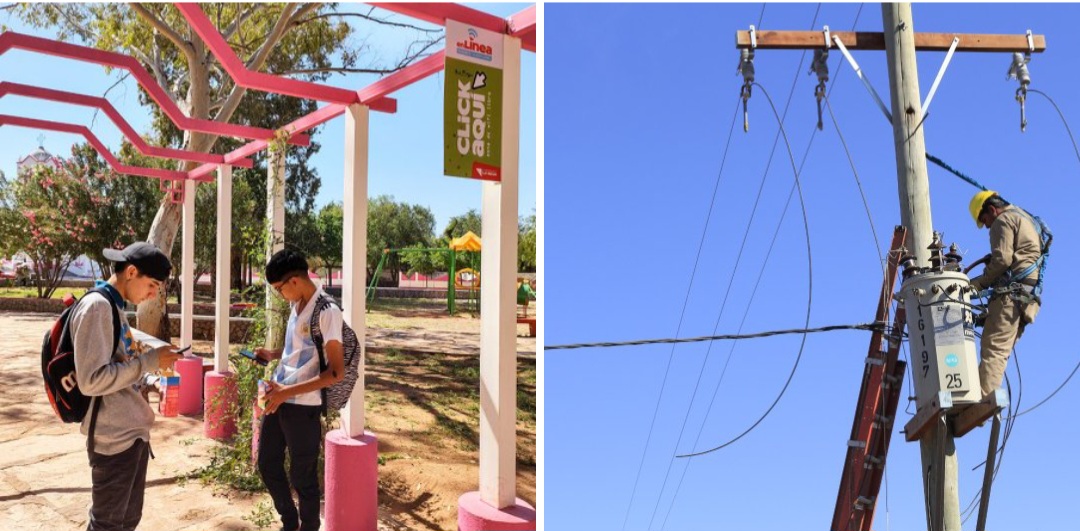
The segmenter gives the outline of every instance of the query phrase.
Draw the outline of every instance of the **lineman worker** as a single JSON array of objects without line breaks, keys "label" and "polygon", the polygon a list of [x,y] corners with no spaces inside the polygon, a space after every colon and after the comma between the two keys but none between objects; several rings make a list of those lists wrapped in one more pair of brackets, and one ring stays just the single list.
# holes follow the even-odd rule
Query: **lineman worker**
[{"label": "lineman worker", "polygon": [[1041,301],[1037,289],[1044,248],[1040,226],[1031,215],[1001,198],[996,192],[987,190],[976,193],[968,206],[978,228],[988,227],[991,253],[968,268],[966,272],[979,263],[986,263],[983,274],[971,280],[972,289],[978,291],[992,288],[981,341],[981,361],[979,367],[982,396],[986,397],[1000,387],[1008,360],[1015,343],[1024,332],[1025,326],[1033,322],[1039,310]]}]

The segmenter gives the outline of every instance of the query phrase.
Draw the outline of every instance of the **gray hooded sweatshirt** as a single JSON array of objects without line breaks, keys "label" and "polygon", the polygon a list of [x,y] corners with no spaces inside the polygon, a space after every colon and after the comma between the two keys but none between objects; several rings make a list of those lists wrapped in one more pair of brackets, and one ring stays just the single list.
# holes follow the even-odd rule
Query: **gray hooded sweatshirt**
[{"label": "gray hooded sweatshirt", "polygon": [[[126,316],[121,309],[122,334],[128,335],[119,342],[115,351],[110,352],[115,340],[111,306],[113,302],[97,293],[88,293],[79,303],[70,320],[78,385],[83,394],[102,400],[94,432],[95,454],[114,455],[130,448],[137,438],[150,443],[150,427],[156,415],[139,391],[138,386],[144,374],[158,369],[158,355],[152,351],[140,355],[130,351],[124,344],[130,344],[130,330]],[[92,414],[92,407],[82,422],[81,433],[87,434]]]}]

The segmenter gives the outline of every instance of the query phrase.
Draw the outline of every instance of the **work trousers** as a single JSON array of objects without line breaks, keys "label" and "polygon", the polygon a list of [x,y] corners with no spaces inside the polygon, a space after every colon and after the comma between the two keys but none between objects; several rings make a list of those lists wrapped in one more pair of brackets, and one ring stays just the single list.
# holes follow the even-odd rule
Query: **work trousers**
[{"label": "work trousers", "polygon": [[[319,406],[308,406],[283,403],[274,413],[263,416],[258,449],[258,468],[286,530],[317,531],[320,527],[320,494],[317,465],[321,447],[322,436]],[[299,514],[292,498],[292,489],[296,489],[299,499]],[[290,469],[287,477],[284,464],[287,447],[290,460]]]},{"label": "work trousers", "polygon": [[1039,310],[1039,303],[1020,304],[1007,295],[991,298],[981,340],[981,358],[979,369],[982,395],[985,397],[1001,386],[1007,363],[1015,343],[1023,334],[1025,326],[1033,322]]},{"label": "work trousers", "polygon": [[88,451],[92,475],[92,503],[87,531],[134,531],[141,519],[149,454],[149,444],[141,439],[137,439],[131,447],[117,455],[104,455]]}]

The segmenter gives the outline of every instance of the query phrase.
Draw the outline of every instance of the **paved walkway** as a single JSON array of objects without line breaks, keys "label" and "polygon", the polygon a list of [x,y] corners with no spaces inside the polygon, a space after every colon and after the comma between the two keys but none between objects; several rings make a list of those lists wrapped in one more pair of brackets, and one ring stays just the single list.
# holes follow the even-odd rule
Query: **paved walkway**
[{"label": "paved walkway", "polygon": [[[53,315],[0,313],[0,365],[3,369],[3,386],[0,392],[0,526],[5,531],[61,531],[85,529],[90,501],[90,472],[83,437],[75,424],[63,424],[53,413],[43,389],[40,371],[40,344],[42,335],[55,319]],[[143,519],[139,529],[147,531],[241,531],[259,529],[243,518],[251,516],[257,503],[270,500],[267,495],[217,494],[197,481],[183,481],[177,479],[206,463],[212,442],[202,437],[202,421],[198,418],[158,416],[152,431],[152,445],[156,458],[150,461]],[[371,329],[370,346],[422,351],[439,351],[461,355],[479,354],[478,335],[466,333]],[[518,337],[519,356],[535,356],[535,339]],[[380,516],[380,529],[399,529],[391,516]]]},{"label": "paved walkway", "polygon": [[[79,433],[77,424],[64,424],[54,416],[43,389],[40,371],[40,343],[43,332],[56,317],[45,315],[21,315],[8,313],[0,316],[0,365],[3,369],[3,390],[0,394],[0,520],[5,531],[59,531],[85,529],[90,501],[91,482],[84,437]],[[265,495],[224,497],[194,481],[178,481],[178,477],[204,464],[212,443],[202,437],[202,420],[185,417],[158,417],[152,430],[152,447],[156,456],[149,464],[142,530],[240,531],[258,529],[242,517],[251,515],[256,504]]]}]

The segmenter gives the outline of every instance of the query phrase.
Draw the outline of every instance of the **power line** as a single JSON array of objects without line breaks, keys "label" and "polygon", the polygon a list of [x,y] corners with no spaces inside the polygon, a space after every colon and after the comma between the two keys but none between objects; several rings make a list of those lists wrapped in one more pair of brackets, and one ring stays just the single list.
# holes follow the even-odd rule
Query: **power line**
[{"label": "power line", "polygon": [[845,325],[831,325],[822,327],[805,329],[787,329],[768,331],[749,334],[734,334],[703,336],[686,338],[670,338],[635,340],[616,342],[601,342],[544,346],[544,350],[565,350],[587,348],[598,348],[636,346],[656,344],[672,344],[724,340],[732,340],[762,338],[783,335],[816,333],[843,330],[857,330],[887,332],[892,328],[890,324],[882,322]]},{"label": "power line", "polygon": [[[775,155],[780,138],[780,132],[778,131],[764,170],[760,185],[735,261],[713,330],[714,335],[718,329],[729,299],[735,276],[743,256],[751,227],[759,205],[767,176]],[[688,406],[681,425],[676,443],[676,450],[681,442],[695,401],[704,375],[704,370],[711,355],[712,345],[710,344],[703,359],[691,396],[691,400]],[[671,469],[674,462],[674,457],[669,461],[648,526],[651,528],[671,474]],[[805,60],[806,52],[803,53],[796,70],[784,111],[784,119],[786,119]],[[821,4],[819,3],[810,24],[811,28],[815,25],[821,9]]]},{"label": "power line", "polygon": [[[710,344],[700,369],[698,379],[691,397],[691,401],[684,418],[676,444],[676,449],[681,441],[684,430],[689,417],[690,411],[697,393],[697,390],[711,351],[711,344]],[[654,520],[668,480],[670,476],[671,467],[674,461],[673,457],[669,461],[660,490],[649,521],[648,527],[651,528]],[[789,94],[788,103],[785,109],[785,117],[788,109],[786,108],[790,106],[791,98],[794,92],[795,85],[802,67],[802,63],[805,58],[805,51],[796,72],[796,77],[792,85],[791,94]],[[709,224],[707,223],[704,231],[703,229],[702,240],[699,245],[698,254],[695,260],[695,272],[697,266],[705,236]],[[757,27],[762,29],[764,15],[767,4],[763,3],[759,14]],[[773,155],[776,148],[776,141],[774,140],[773,150],[770,154],[769,161],[766,168],[765,173],[767,175],[769,165],[771,165]],[[811,23],[811,27],[816,23],[817,17],[820,12],[821,4],[819,3]],[[715,200],[716,194],[716,188],[714,188],[713,198],[709,210],[709,217],[711,215]],[[732,279],[742,254],[742,248],[741,248],[732,273]],[[720,315],[722,315],[724,307],[727,301],[727,297],[725,294],[725,299],[721,306]],[[729,131],[729,137],[728,142],[730,143],[731,136],[733,129]],[[666,385],[666,375],[665,377],[665,383],[662,387],[661,396]],[[690,290],[688,285],[687,300],[688,301]],[[718,328],[720,316],[718,316],[716,325]],[[636,491],[636,484],[639,479],[635,479],[635,493]],[[642,464],[643,465],[645,456],[643,453]],[[680,327],[681,329],[682,318],[680,316]],[[719,175],[716,185],[719,186]],[[686,305],[685,300],[683,311],[685,311]],[[755,201],[754,209],[756,210],[757,204]],[[750,227],[748,222],[747,233]],[[627,517],[629,514],[629,508],[628,506]],[[659,408],[659,400],[656,407]],[[672,355],[674,352],[674,344],[673,346]],[[764,186],[764,175],[762,184]],[[671,502],[674,503],[674,496]],[[714,326],[714,335],[716,330]],[[733,120],[732,126],[735,125]],[[651,433],[652,427],[649,428]],[[753,217],[751,215],[751,223]],[[639,467],[639,475],[641,470]],[[666,524],[666,516],[665,518],[665,526]],[[624,522],[624,530],[625,528],[625,520]],[[736,114],[737,116],[737,107]],[[759,197],[760,199],[760,190]],[[745,236],[744,243],[745,245]],[[730,292],[730,283],[729,290]]]},{"label": "power line", "polygon": [[[1057,388],[1046,398],[1027,410],[1019,411],[1022,398],[1022,375],[1020,367],[1018,351],[1013,347],[1013,358],[1018,380],[1018,389],[1015,407],[1011,399],[1012,395],[1011,388],[1006,374],[1006,384],[1009,389],[1010,402],[1009,411],[1017,410],[1018,412],[1005,417],[1005,425],[1002,445],[994,452],[997,457],[991,481],[992,486],[999,472],[1007,443],[1014,427],[1016,418],[1033,410],[1044,404],[1060,391],[1071,379],[1080,367],[1080,362],[1075,366],[1073,370]],[[1058,106],[1050,96],[1039,90],[1029,89],[1029,92],[1035,92],[1047,99],[1057,112],[1062,121],[1078,159],[1080,162],[1080,151],[1066,119]],[[966,522],[974,513],[975,503],[983,493],[981,487],[975,495],[964,512],[967,514],[962,523]],[[975,470],[987,464],[986,460],[972,469]]]},{"label": "power line", "polygon": [[[695,260],[676,331],[676,337],[680,333],[693,284],[711,217],[720,182],[728,155],[737,117],[741,98],[737,97],[728,137],[715,183],[713,192],[695,259]],[[648,449],[651,440],[670,369],[674,354],[675,346],[673,345],[669,357],[662,383],[660,392],[649,428],[649,432],[636,475],[631,497],[624,519],[622,528],[625,529],[637,490]],[[545,350],[549,349],[546,345]]]},{"label": "power line", "polygon": [[[794,175],[795,185],[798,191],[804,226],[807,257],[808,285],[808,292],[806,320],[808,326],[812,305],[813,280],[812,257],[810,235],[805,199],[799,178],[799,174],[789,140],[784,129],[783,122],[772,99],[765,88],[757,82],[753,84],[759,88],[766,99],[778,123],[789,157]],[[758,420],[753,423],[749,428],[730,440],[708,450],[675,456],[681,458],[702,455],[719,450],[737,441],[752,431],[770,414],[786,392],[795,374],[804,351],[808,334],[804,333],[796,359],[785,383],[774,401]]]},{"label": "power line", "polygon": [[1072,133],[1068,123],[1063,113],[1051,97],[1042,91],[1034,89],[1028,89],[1028,92],[1032,92],[1040,95],[1047,99],[1057,112],[1065,127],[1079,162],[1080,160],[1080,148],[1077,147],[1076,141]]},{"label": "power line", "polygon": [[883,274],[887,272],[884,258],[881,253],[881,247],[873,221],[872,214],[856,167],[851,153],[843,136],[837,120],[833,112],[828,94],[824,98],[828,112],[849,163],[852,170],[859,193],[866,212],[879,262],[882,268]]},{"label": "power line", "polygon": [[1072,371],[1058,387],[1044,399],[1035,405],[1028,409],[1017,413],[1008,418],[1015,418],[1031,412],[1044,404],[1052,398],[1067,384],[1080,368],[1080,361],[1074,367]]},{"label": "power line", "polygon": [[[777,241],[783,220],[790,205],[795,189],[794,182],[763,261],[738,327],[737,333],[741,333],[745,324],[752,304],[760,286],[765,270]],[[728,353],[718,381],[715,387],[703,419],[691,448],[697,449],[704,426],[710,415],[723,382],[737,343],[737,341],[732,343]],[[680,478],[664,519],[662,529],[666,529],[666,525],[671,512],[675,504],[689,466],[689,461],[680,474]],[[811,131],[811,135],[799,165],[798,172],[801,175],[811,149],[818,130],[815,126]],[[860,4],[856,12],[852,25],[852,32],[857,26],[864,4]],[[835,88],[839,79],[839,74],[832,79],[829,90],[830,95]],[[816,20],[817,10],[815,16],[815,21],[811,23],[811,30]]]}]

